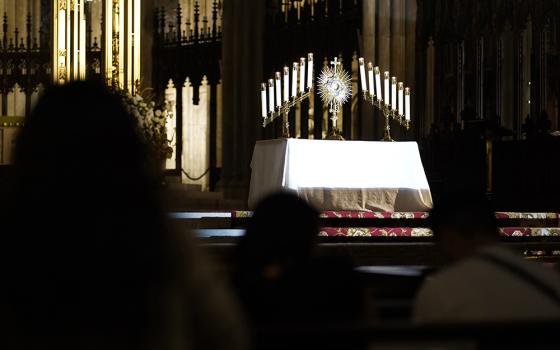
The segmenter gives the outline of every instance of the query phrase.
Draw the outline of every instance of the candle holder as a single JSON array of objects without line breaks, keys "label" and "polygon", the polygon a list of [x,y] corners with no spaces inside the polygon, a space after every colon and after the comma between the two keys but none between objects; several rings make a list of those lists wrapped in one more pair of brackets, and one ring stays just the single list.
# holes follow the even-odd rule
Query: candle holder
[{"label": "candle holder", "polygon": [[363,58],[359,58],[360,77],[364,100],[381,111],[384,117],[384,135],[381,141],[394,141],[391,136],[390,120],[394,120],[407,130],[410,130],[410,88],[405,88],[403,82],[397,82],[396,76],[391,78],[388,71],[384,72],[383,77],[384,88],[382,86],[381,73],[379,67],[374,67],[370,61],[368,64],[368,74],[366,79],[366,72]]},{"label": "candle holder", "polygon": [[329,111],[331,115],[330,119],[332,124],[331,130],[327,134],[326,139],[333,140],[344,140],[337,126],[338,115],[341,107],[349,98],[351,95],[351,79],[349,74],[340,67],[341,64],[336,57],[331,62],[332,68],[328,67],[322,71],[319,77],[319,93],[323,102],[329,106]]},{"label": "candle holder", "polygon": [[276,72],[275,79],[269,79],[267,84],[265,83],[261,84],[261,93],[263,128],[274,121],[277,117],[282,117],[282,138],[290,138],[289,125],[289,113],[292,108],[310,97],[313,87],[313,54],[309,53],[306,58],[302,56],[298,62],[293,62],[292,76],[290,80],[290,70],[288,66],[283,67],[283,74]]},{"label": "candle holder", "polygon": [[311,88],[307,88],[304,93],[299,93],[295,96],[291,98],[287,101],[282,102],[281,107],[276,107],[274,111],[268,113],[266,118],[263,117],[263,128],[270,124],[278,117],[282,116],[282,138],[290,138],[289,125],[289,116],[290,110],[298,104],[309,98],[311,94]]},{"label": "candle holder", "polygon": [[368,91],[364,91],[363,96],[364,100],[380,110],[383,114],[384,118],[384,135],[381,141],[387,141],[391,142],[395,141],[391,136],[391,132],[390,121],[391,119],[397,122],[407,130],[411,129],[410,128],[410,120],[407,120],[404,115],[399,114],[398,111],[392,109],[386,104],[382,100],[378,99],[375,95],[368,94]]}]

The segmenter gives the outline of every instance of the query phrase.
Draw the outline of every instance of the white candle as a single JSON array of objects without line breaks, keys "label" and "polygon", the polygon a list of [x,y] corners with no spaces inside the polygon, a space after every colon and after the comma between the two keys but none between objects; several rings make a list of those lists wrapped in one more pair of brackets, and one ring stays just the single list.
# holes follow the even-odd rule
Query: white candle
[{"label": "white candle", "polygon": [[392,110],[397,110],[397,79],[396,77],[392,77],[391,80],[391,106]]},{"label": "white candle", "polygon": [[281,107],[282,100],[281,97],[281,74],[280,72],[276,72],[275,76],[276,78],[275,84],[276,96],[276,105],[277,107]]},{"label": "white candle", "polygon": [[407,121],[409,121],[411,120],[410,101],[410,88],[406,87],[408,88],[405,88],[405,117]]},{"label": "white candle", "polygon": [[298,71],[298,63],[296,62],[293,63],[292,78],[292,87],[291,96],[294,97],[296,96],[297,92]]},{"label": "white candle", "polygon": [[390,76],[388,71],[385,71],[384,74],[384,101],[386,106],[389,106],[390,102],[390,84],[389,82]]},{"label": "white candle", "polygon": [[313,55],[314,54],[310,53],[308,55],[308,69],[307,84],[307,88],[310,89],[311,89],[313,80]]},{"label": "white candle", "polygon": [[404,116],[404,84],[401,82],[399,82],[398,85],[398,115],[400,116]]},{"label": "white candle", "polygon": [[299,66],[300,72],[299,86],[299,90],[303,95],[305,88],[305,64],[306,66],[305,58],[301,57],[303,58],[300,58],[300,68]]},{"label": "white candle", "polygon": [[274,81],[273,79],[269,79],[268,83],[268,87],[269,105],[269,112],[273,113],[274,111],[275,106],[274,103]]},{"label": "white candle", "polygon": [[364,60],[363,58],[359,58],[359,68],[360,72],[361,88],[363,92],[367,92],[366,81],[365,68],[364,64]]},{"label": "white candle", "polygon": [[290,95],[289,94],[289,67],[285,66],[283,70],[284,75],[283,76],[283,81],[284,93],[283,91],[284,97],[284,102],[288,102],[289,100]]},{"label": "white candle", "polygon": [[369,62],[368,65],[368,76],[369,90],[370,96],[375,96],[376,94],[374,90],[374,75],[373,66],[371,62]]},{"label": "white candle", "polygon": [[267,118],[267,113],[266,98],[267,100],[266,91],[266,85],[267,84],[263,83],[261,85],[261,93],[262,111],[262,116],[263,118]]},{"label": "white candle", "polygon": [[380,101],[383,101],[383,97],[381,88],[380,71],[379,67],[377,65],[374,69],[375,76],[376,90],[377,99]]}]

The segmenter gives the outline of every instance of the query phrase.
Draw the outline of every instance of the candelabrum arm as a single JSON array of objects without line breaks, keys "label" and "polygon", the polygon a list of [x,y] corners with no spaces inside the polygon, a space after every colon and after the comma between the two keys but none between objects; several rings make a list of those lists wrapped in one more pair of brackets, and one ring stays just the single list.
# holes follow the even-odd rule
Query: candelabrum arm
[{"label": "candelabrum arm", "polygon": [[410,127],[410,121],[406,119],[404,115],[399,114],[398,111],[391,109],[391,107],[385,104],[383,100],[377,99],[376,96],[372,96],[365,93],[363,95],[364,100],[370,104],[375,107],[383,113],[384,117],[386,116],[390,119],[397,121],[400,125],[404,127],[408,130]]},{"label": "candelabrum arm", "polygon": [[307,91],[302,94],[299,94],[291,98],[287,101],[282,102],[281,107],[276,107],[273,112],[269,112],[267,118],[262,118],[264,119],[263,123],[263,127],[265,127],[278,117],[282,117],[287,120],[286,116],[289,115],[290,110],[298,104],[304,101],[310,97],[311,89],[307,89]]}]

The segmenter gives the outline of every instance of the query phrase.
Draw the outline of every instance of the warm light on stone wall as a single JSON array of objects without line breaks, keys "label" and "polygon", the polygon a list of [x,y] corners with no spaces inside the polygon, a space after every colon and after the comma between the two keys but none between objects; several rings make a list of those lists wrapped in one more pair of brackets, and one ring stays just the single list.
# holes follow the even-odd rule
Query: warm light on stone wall
[{"label": "warm light on stone wall", "polygon": [[53,82],[62,84],[72,80],[81,80],[85,79],[86,58],[86,23],[84,11],[84,6],[85,0],[53,0]]},{"label": "warm light on stone wall", "polygon": [[108,83],[113,86],[119,87],[130,92],[135,93],[140,84],[141,76],[140,49],[141,31],[140,27],[141,23],[141,4],[140,0],[105,0],[103,4],[105,22],[104,25],[104,47],[105,75]]}]

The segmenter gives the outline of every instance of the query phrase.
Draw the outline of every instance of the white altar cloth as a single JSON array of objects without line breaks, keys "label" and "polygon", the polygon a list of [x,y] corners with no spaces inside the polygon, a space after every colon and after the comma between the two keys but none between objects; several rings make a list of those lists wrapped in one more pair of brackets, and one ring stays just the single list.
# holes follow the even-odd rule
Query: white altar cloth
[{"label": "white altar cloth", "polygon": [[258,141],[255,146],[251,164],[252,171],[248,203],[250,208],[254,209],[259,200],[268,194],[281,190],[292,190],[307,200],[319,210],[400,211],[428,211],[433,207],[431,194],[416,142],[382,142],[293,139],[276,139],[270,140]]}]

